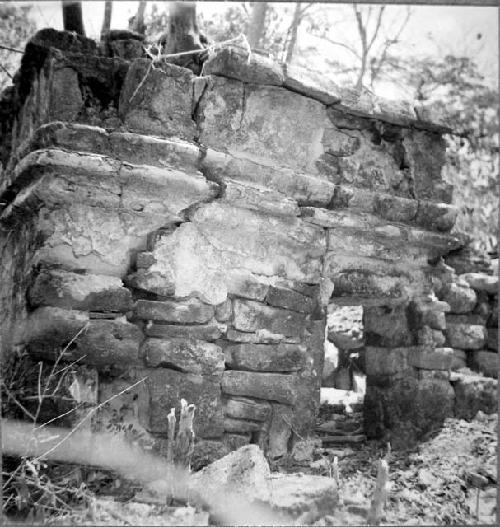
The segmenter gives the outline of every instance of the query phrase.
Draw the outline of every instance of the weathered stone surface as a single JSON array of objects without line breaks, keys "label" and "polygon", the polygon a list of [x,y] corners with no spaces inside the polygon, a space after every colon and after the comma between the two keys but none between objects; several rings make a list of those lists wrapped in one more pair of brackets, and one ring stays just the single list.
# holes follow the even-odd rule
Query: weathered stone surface
[{"label": "weathered stone surface", "polygon": [[366,374],[369,376],[387,376],[406,371],[409,367],[409,355],[419,352],[419,348],[409,348],[405,347],[401,348],[385,348],[366,346],[365,353]]},{"label": "weathered stone surface", "polygon": [[192,140],[196,133],[195,123],[191,117],[192,111],[192,85],[193,73],[187,69],[170,64],[164,63],[159,67],[151,68],[151,61],[147,59],[137,59],[132,64],[127,73],[120,96],[119,112],[121,117],[130,131],[139,132],[161,136],[175,136],[183,139]]},{"label": "weathered stone surface", "polygon": [[499,355],[497,352],[483,351],[474,351],[469,354],[470,358],[470,362],[473,369],[482,373],[488,377],[498,378],[498,372],[500,363],[499,360]]},{"label": "weathered stone surface", "polygon": [[423,200],[419,200],[419,208],[415,219],[415,223],[420,226],[431,230],[435,230],[443,232],[448,232],[451,230],[455,223],[458,211],[457,207],[444,203],[435,203]]},{"label": "weathered stone surface", "polygon": [[214,315],[214,308],[194,298],[186,300],[158,301],[138,300],[136,306],[136,314],[139,319],[150,320],[189,324],[204,324],[210,321]]},{"label": "weathered stone surface", "polygon": [[379,347],[401,347],[410,346],[414,343],[414,339],[408,323],[408,319],[405,306],[399,307],[384,307],[373,307],[365,308],[363,312],[363,320],[365,340],[368,345]]},{"label": "weathered stone surface", "polygon": [[306,313],[310,313],[314,310],[315,304],[314,300],[310,297],[301,294],[293,290],[270,286],[270,287],[265,299],[268,304],[278,307],[282,307],[296,311]]},{"label": "weathered stone surface", "polygon": [[486,378],[480,375],[474,375],[457,373],[452,382],[455,392],[456,397],[455,408],[455,417],[463,419],[472,420],[480,409],[485,414],[497,413],[498,409],[498,381],[490,378]]},{"label": "weathered stone surface", "polygon": [[145,359],[146,366],[154,368],[158,367],[171,368],[186,373],[190,373],[206,375],[224,371],[224,354],[221,348],[215,344],[193,339],[175,338],[170,338],[169,340],[151,339],[146,340],[142,348],[142,352]]},{"label": "weathered stone surface", "polygon": [[476,349],[480,349],[484,346],[487,334],[484,325],[453,324],[449,323],[445,332],[450,347],[464,349],[468,349],[472,350]]},{"label": "weathered stone surface", "polygon": [[264,301],[264,300],[269,289],[269,285],[256,277],[251,272],[235,272],[230,275],[228,286],[228,291],[233,295],[254,300]]},{"label": "weathered stone surface", "polygon": [[210,440],[199,439],[195,441],[193,453],[191,459],[191,468],[193,471],[197,471],[206,466],[220,459],[229,453],[231,449],[225,444],[223,442]]},{"label": "weathered stone surface", "polygon": [[83,106],[83,99],[78,80],[78,72],[71,68],[67,67],[58,67],[53,73],[50,95],[50,107],[49,114],[53,120],[66,121],[75,121]]},{"label": "weathered stone surface", "polygon": [[270,475],[269,465],[262,452],[257,445],[247,445],[231,453],[200,471],[193,474],[190,480],[192,491],[202,496],[209,503],[213,503],[219,497],[236,494],[245,496],[249,501],[258,500],[267,500],[271,489],[268,479]]},{"label": "weathered stone surface", "polygon": [[269,479],[272,491],[269,500],[274,510],[289,514],[292,518],[300,517],[303,524],[312,524],[320,518],[335,514],[339,501],[338,486],[333,478],[299,473],[295,474],[283,474],[273,473]]},{"label": "weathered stone surface", "polygon": [[442,331],[434,329],[426,325],[417,331],[417,340],[418,344],[428,347],[442,347],[445,343],[446,339]]},{"label": "weathered stone surface", "polygon": [[224,351],[230,355],[230,363],[228,364],[232,369],[243,370],[278,372],[288,372],[300,370],[304,365],[306,360],[305,347],[300,345],[280,343],[276,345],[262,344],[241,344],[228,346]]},{"label": "weathered stone surface", "polygon": [[[322,150],[322,139],[323,127],[327,125],[325,108],[321,103],[279,87],[269,86],[250,86],[231,79],[215,78],[211,84],[205,91],[199,103],[199,110],[203,118],[200,124],[200,141],[207,146],[227,152],[234,156],[249,159],[265,165],[272,166],[276,164],[314,173],[316,172],[315,161]],[[262,115],[268,116],[263,120]]]},{"label": "weathered stone surface", "polygon": [[146,336],[166,339],[175,338],[194,339],[208,341],[214,341],[220,338],[225,333],[227,326],[223,324],[212,323],[201,325],[187,325],[151,323],[150,321],[145,327],[144,331]]},{"label": "weathered stone surface", "polygon": [[451,313],[457,313],[457,314],[470,312],[476,304],[477,298],[476,294],[473,289],[459,283],[452,283],[446,285],[443,289],[441,298],[449,304]]},{"label": "weathered stone surface", "polygon": [[224,444],[228,447],[230,451],[237,450],[243,446],[248,445],[251,439],[251,433],[244,434],[224,433],[223,440]]},{"label": "weathered stone surface", "polygon": [[224,429],[225,433],[240,433],[257,432],[261,429],[262,425],[261,423],[244,419],[237,419],[229,417],[224,417]]},{"label": "weathered stone surface", "polygon": [[241,397],[235,398],[230,397],[226,402],[224,409],[225,415],[236,419],[248,419],[258,421],[264,421],[270,416],[271,410],[270,402],[257,401]]},{"label": "weathered stone surface", "polygon": [[339,348],[344,350],[359,349],[364,345],[364,329],[362,320],[363,314],[363,308],[360,306],[350,306],[340,307],[330,304],[328,308],[327,327],[328,325],[328,339]]},{"label": "weathered stone surface", "polygon": [[251,273],[267,276],[278,275],[315,284],[319,281],[321,266],[319,257],[324,251],[324,234],[321,229],[304,223],[296,218],[274,217],[246,209],[235,208],[223,203],[212,203],[197,208],[191,216],[191,221],[183,224],[170,235],[161,238],[154,251],[156,263],[147,271],[156,276],[159,283],[174,284],[176,296],[184,297],[193,294],[215,306],[227,298],[228,292],[237,295],[240,289],[248,290],[245,275],[250,279]]},{"label": "weathered stone surface", "polygon": [[468,353],[463,350],[455,349],[453,349],[453,356],[451,366],[451,370],[456,371],[461,369],[467,367],[467,354]]},{"label": "weathered stone surface", "polygon": [[302,340],[299,338],[287,338],[281,334],[275,334],[267,330],[258,330],[254,333],[251,333],[239,331],[229,328],[227,332],[226,339],[233,342],[260,344],[270,344],[284,342],[288,344],[298,344]]},{"label": "weathered stone surface", "polygon": [[29,290],[29,300],[32,307],[51,306],[67,309],[99,311],[125,312],[132,308],[132,299],[130,291],[123,287],[122,281],[117,277],[89,274],[75,273],[58,269],[43,269],[37,276],[33,285]]},{"label": "weathered stone surface", "polygon": [[[54,307],[40,307],[30,315],[26,328],[26,341],[31,352],[36,355],[54,361],[67,346],[63,361],[73,361],[79,358],[81,363],[89,364],[97,366],[115,366],[120,369],[139,364],[139,346],[142,339],[142,333],[138,327],[123,320],[89,320],[87,313],[79,311],[69,311]],[[72,345],[68,346],[74,338]]]},{"label": "weathered stone surface", "polygon": [[451,325],[455,324],[468,325],[485,325],[486,321],[484,317],[478,314],[474,314],[454,315],[450,314],[446,316],[446,323]]},{"label": "weathered stone surface", "polygon": [[261,329],[265,329],[272,333],[293,337],[299,337],[303,334],[305,327],[306,319],[305,315],[292,311],[268,306],[252,301],[246,301],[235,299],[233,303],[233,325],[236,330],[247,332],[252,332]]},{"label": "weathered stone surface", "polygon": [[368,382],[364,408],[365,433],[370,437],[385,437],[391,441],[391,446],[395,449],[407,449],[432,430],[442,426],[444,419],[453,415],[455,394],[453,389],[448,381],[443,379],[428,378],[419,381],[411,376],[395,381],[390,388],[375,387]]},{"label": "weathered stone surface", "polygon": [[283,84],[285,88],[316,100],[328,106],[340,101],[339,92],[339,88],[330,81],[326,81],[322,75],[316,74],[310,70],[306,70],[298,66],[289,64],[283,64],[283,68],[284,80]]},{"label": "weathered stone surface", "polygon": [[286,404],[293,404],[296,398],[295,387],[296,379],[293,375],[289,375],[273,373],[260,373],[230,370],[226,370],[223,374],[222,379],[222,389],[224,393],[235,396],[243,396],[252,397],[280,402]]},{"label": "weathered stone surface", "polygon": [[188,403],[196,405],[194,424],[194,430],[196,437],[207,438],[221,437],[223,432],[223,418],[220,383],[220,375],[203,375],[189,374],[164,368],[138,370],[137,374],[140,378],[148,376],[143,385],[140,397],[140,416],[146,427],[151,433],[166,434],[167,430],[167,421],[165,416],[169,413],[171,408],[178,408],[180,399],[184,398]]},{"label": "weathered stone surface", "polygon": [[221,201],[229,203],[233,206],[260,211],[269,214],[279,216],[298,216],[300,211],[296,201],[278,192],[263,186],[257,185],[253,183],[239,181],[229,178],[225,178],[223,182],[224,188],[224,193]]},{"label": "weathered stone surface", "polygon": [[268,434],[269,434],[267,455],[271,458],[281,457],[287,454],[288,450],[288,445],[292,432],[293,409],[289,406],[277,404],[272,404],[272,415]]},{"label": "weathered stone surface", "polygon": [[451,369],[455,355],[453,348],[438,348],[432,349],[424,348],[420,350],[409,354],[409,363],[416,368],[430,370],[442,370],[447,371]]},{"label": "weathered stone surface", "polygon": [[228,177],[242,181],[247,181],[269,188],[297,201],[301,205],[321,206],[326,207],[330,202],[334,194],[335,185],[326,179],[272,164],[270,165],[250,159],[244,159],[208,148],[206,155],[202,161],[202,167],[207,177],[215,181],[223,183]]},{"label": "weathered stone surface", "polygon": [[494,350],[498,352],[499,348],[498,337],[498,328],[489,327],[488,329],[487,327],[487,347],[492,350]]},{"label": "weathered stone surface", "polygon": [[220,322],[226,322],[231,318],[232,314],[232,303],[230,299],[228,299],[215,307],[215,318]]},{"label": "weathered stone surface", "polygon": [[233,46],[227,46],[210,52],[209,58],[204,64],[203,71],[205,75],[215,75],[239,80],[246,83],[266,85],[281,86],[283,83],[283,74],[278,64],[271,59],[256,52],[250,52],[244,48]]},{"label": "weathered stone surface", "polygon": [[491,276],[481,273],[466,273],[459,276],[462,278],[469,284],[472,289],[479,291],[484,291],[490,294],[498,294],[498,276]]}]

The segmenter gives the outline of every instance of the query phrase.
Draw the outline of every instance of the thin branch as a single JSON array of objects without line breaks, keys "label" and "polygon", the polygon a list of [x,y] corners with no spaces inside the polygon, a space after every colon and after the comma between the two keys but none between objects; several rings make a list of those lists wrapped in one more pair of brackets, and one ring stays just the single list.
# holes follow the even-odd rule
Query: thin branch
[{"label": "thin branch", "polygon": [[383,15],[386,6],[382,6],[379,10],[376,26],[373,34],[367,47],[368,52],[371,48],[377,36],[380,29]]},{"label": "thin branch", "polygon": [[15,397],[10,391],[7,387],[2,379],[1,381],[5,391],[9,399],[10,399],[21,409],[22,409],[25,414],[33,420],[35,419],[34,415],[25,408]]},{"label": "thin branch", "polygon": [[331,39],[325,35],[317,37],[333,45],[337,45],[346,49],[356,56],[357,58],[361,58],[359,54],[355,49],[348,45],[342,42],[336,41],[332,39]]},{"label": "thin branch", "polygon": [[12,81],[13,79],[13,75],[1,64],[0,63],[0,68],[9,76]]},{"label": "thin branch", "polygon": [[37,462],[41,459],[47,456],[55,450],[71,436],[95,413],[102,407],[129,390],[130,390],[146,380],[149,377],[147,376],[138,381],[132,385],[122,390],[105,401],[104,401],[95,407],[91,409],[79,423],[71,429],[69,433],[65,436],[57,443],[46,452],[43,454],[34,458],[33,462]]},{"label": "thin branch", "polygon": [[14,48],[1,44],[0,45],[0,49],[4,49],[9,51],[16,52],[22,54],[24,53],[24,51]]}]

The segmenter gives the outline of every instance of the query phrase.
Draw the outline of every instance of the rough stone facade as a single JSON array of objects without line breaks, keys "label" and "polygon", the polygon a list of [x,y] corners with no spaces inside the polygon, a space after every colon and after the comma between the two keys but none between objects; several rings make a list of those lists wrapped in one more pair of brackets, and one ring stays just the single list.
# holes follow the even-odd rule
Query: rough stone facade
[{"label": "rough stone facade", "polygon": [[[389,417],[392,408],[397,405],[417,436],[445,415],[454,396],[449,381],[441,377],[458,349],[483,349],[487,333],[469,322],[479,308],[474,288],[451,284],[439,301],[434,294],[436,278],[442,275],[441,257],[461,244],[450,232],[456,216],[449,187],[442,181],[445,127],[420,120],[410,107],[315,84],[298,71],[288,71],[256,54],[249,59],[240,48],[221,49],[209,58],[202,77],[170,64],[156,65],[118,44],[107,57],[93,42],[64,32],[43,30],[28,45],[14,88],[3,94],[0,110],[7,117],[2,125],[1,221],[2,273],[3,352],[24,345],[35,358],[53,362],[65,348],[64,359],[95,371],[97,400],[102,401],[140,379],[147,379],[112,405],[124,423],[131,422],[159,444],[166,438],[168,412],[182,397],[197,405],[196,434],[201,448],[232,449],[250,442],[260,444],[271,457],[285,454],[295,439],[314,429],[323,363],[326,308],[329,302],[365,306],[368,433],[405,437],[407,430]],[[463,323],[455,317],[466,316],[468,325],[460,334],[475,345],[454,342],[445,325]],[[457,295],[466,299],[467,314],[452,315],[450,300]]]}]

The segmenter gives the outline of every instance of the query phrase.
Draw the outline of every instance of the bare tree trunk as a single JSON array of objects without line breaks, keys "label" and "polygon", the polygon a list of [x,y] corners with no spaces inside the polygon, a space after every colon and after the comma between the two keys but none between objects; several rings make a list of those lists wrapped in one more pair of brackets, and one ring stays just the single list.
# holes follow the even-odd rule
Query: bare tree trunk
[{"label": "bare tree trunk", "polygon": [[101,40],[104,40],[106,34],[109,33],[111,21],[113,4],[112,0],[106,0],[105,3],[104,14],[104,18],[101,30]]},{"label": "bare tree trunk", "polygon": [[144,21],[144,15],[146,7],[147,1],[145,0],[140,0],[138,9],[137,13],[135,17],[133,30],[140,34],[145,34],[146,28]]},{"label": "bare tree trunk", "polygon": [[301,12],[301,2],[297,2],[295,5],[295,9],[291,27],[290,30],[290,40],[288,45],[287,50],[285,62],[288,66],[292,61],[293,55],[297,40],[298,28],[300,24]]},{"label": "bare tree trunk", "polygon": [[70,2],[62,1],[63,17],[63,26],[64,30],[70,31],[74,31],[80,35],[85,36],[85,32],[83,22],[82,10],[82,6],[80,1],[74,2]]},{"label": "bare tree trunk", "polygon": [[251,18],[247,31],[248,41],[251,49],[255,49],[259,47],[259,45],[263,39],[265,32],[265,18],[268,6],[266,2],[254,2]]},{"label": "bare tree trunk", "polygon": [[356,5],[353,5],[353,8],[356,18],[358,30],[361,40],[361,65],[356,84],[356,90],[360,92],[363,86],[363,82],[367,67],[368,49],[366,29],[364,25],[361,12],[358,9]]},{"label": "bare tree trunk", "polygon": [[[201,41],[199,29],[196,18],[196,2],[190,2],[176,1],[170,3],[168,28],[164,44],[163,54],[175,54],[184,52],[205,49]],[[196,74],[200,74],[203,60],[202,54],[191,54],[170,59],[169,61],[177,65],[191,69]]]}]

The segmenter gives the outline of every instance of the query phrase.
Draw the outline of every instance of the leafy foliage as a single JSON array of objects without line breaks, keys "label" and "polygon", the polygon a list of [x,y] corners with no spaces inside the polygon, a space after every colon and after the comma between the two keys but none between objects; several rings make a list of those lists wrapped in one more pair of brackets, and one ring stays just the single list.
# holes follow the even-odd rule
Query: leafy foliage
[{"label": "leafy foliage", "polygon": [[[33,22],[29,17],[30,6],[16,6],[5,3],[0,3],[0,32],[1,38],[0,43],[4,46],[22,51],[28,39],[32,36],[35,31],[35,26]],[[10,84],[20,62],[21,54],[5,49],[0,49],[0,91]]]}]

